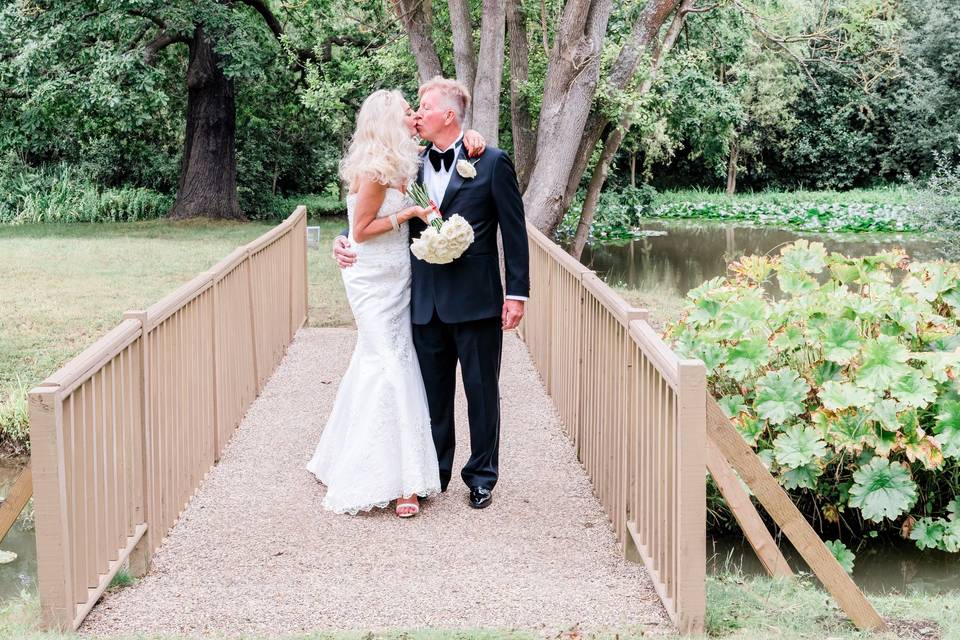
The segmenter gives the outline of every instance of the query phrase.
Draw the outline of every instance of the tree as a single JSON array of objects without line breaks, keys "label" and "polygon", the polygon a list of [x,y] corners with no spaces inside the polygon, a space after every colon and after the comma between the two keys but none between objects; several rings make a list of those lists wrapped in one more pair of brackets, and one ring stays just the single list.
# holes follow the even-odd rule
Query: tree
[{"label": "tree", "polygon": [[[282,13],[275,13],[272,5],[264,0],[169,2],[154,0],[131,0],[121,3],[84,2],[36,4],[13,3],[2,16],[1,25],[23,25],[37,62],[45,65],[47,79],[36,68],[24,69],[13,56],[14,86],[22,86],[27,102],[39,100],[60,112],[43,123],[54,133],[70,120],[70,104],[89,119],[91,104],[106,113],[122,102],[137,106],[131,117],[109,114],[125,132],[115,132],[111,144],[121,145],[154,116],[144,105],[170,100],[177,87],[166,80],[178,72],[187,89],[181,158],[176,199],[169,216],[243,219],[237,192],[237,80],[284,84],[292,96],[307,85],[307,65],[331,59],[334,45],[371,47],[370,36],[357,28],[331,34],[331,28],[316,29],[316,20],[336,4],[331,0],[298,6],[296,14],[281,6]],[[103,118],[88,123],[70,123],[76,136],[103,136]],[[52,134],[38,160],[57,160],[56,142]]]}]

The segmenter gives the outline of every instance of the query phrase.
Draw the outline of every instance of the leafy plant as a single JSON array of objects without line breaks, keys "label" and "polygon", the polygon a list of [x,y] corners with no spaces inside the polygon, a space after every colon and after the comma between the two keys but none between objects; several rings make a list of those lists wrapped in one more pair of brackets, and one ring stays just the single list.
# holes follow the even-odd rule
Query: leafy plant
[{"label": "leafy plant", "polygon": [[960,384],[960,265],[944,262],[913,262],[900,251],[855,258],[827,253],[822,245],[801,240],[782,248],[777,256],[746,256],[729,266],[729,277],[710,280],[688,294],[689,303],[680,321],[668,328],[667,335],[680,355],[702,359],[708,368],[708,386],[746,441],[750,443],[811,519],[822,528],[835,524],[851,533],[887,532],[911,537],[920,548],[960,551]]}]

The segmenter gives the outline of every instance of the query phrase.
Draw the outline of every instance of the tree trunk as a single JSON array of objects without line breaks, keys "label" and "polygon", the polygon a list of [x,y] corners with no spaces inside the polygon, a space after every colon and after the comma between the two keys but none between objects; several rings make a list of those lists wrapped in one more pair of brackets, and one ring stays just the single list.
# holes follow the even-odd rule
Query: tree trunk
[{"label": "tree trunk", "polygon": [[197,26],[191,43],[187,76],[188,98],[185,142],[178,193],[175,202],[168,215],[172,218],[178,219],[202,216],[217,219],[245,219],[239,208],[237,196],[235,140],[236,118],[233,83],[224,74],[211,40],[205,36],[202,27]]},{"label": "tree trunk", "polygon": [[[633,124],[633,111],[627,110],[616,127],[605,142],[601,155],[591,179],[573,243],[568,253],[579,260],[589,235],[589,229],[595,216],[600,194],[608,174],[610,166],[627,132]],[[696,0],[683,0],[674,17],[662,43],[656,47],[651,64],[650,72],[638,89],[637,97],[641,98],[649,92],[665,59],[681,31],[687,14]]]},{"label": "tree trunk", "polygon": [[[450,13],[451,26],[453,38],[454,60],[457,79],[472,91],[476,81],[477,63],[473,40],[473,30],[471,21],[469,0],[449,0],[448,4]],[[465,129],[471,127],[472,117],[472,104],[467,113],[463,124]]]},{"label": "tree trunk", "polygon": [[576,145],[569,142],[581,139],[599,81],[600,57],[605,33],[612,6],[612,0],[567,0],[549,61],[539,122],[535,164],[532,170],[529,184],[524,194],[524,203],[527,214],[532,223],[543,232],[551,236],[563,215],[563,201],[577,149]]},{"label": "tree trunk", "polygon": [[637,154],[634,150],[630,157],[630,181],[632,189],[636,189],[636,164]]},{"label": "tree trunk", "polygon": [[511,119],[514,148],[514,162],[521,193],[526,189],[533,162],[536,142],[534,128],[527,98],[521,93],[521,87],[529,80],[528,41],[525,17],[522,10],[522,0],[509,0],[506,18],[510,50],[510,79]]},{"label": "tree trunk", "polygon": [[726,194],[730,196],[734,195],[736,189],[737,169],[737,165],[739,153],[739,146],[737,134],[734,132],[730,145],[730,152],[728,161],[727,174]]},{"label": "tree trunk", "polygon": [[504,58],[504,32],[506,0],[483,0],[483,13],[481,31],[480,51],[475,84],[473,88],[473,128],[480,132],[492,146],[497,146],[499,129],[500,97]]},{"label": "tree trunk", "polygon": [[443,73],[441,64],[433,42],[432,33],[432,9],[431,0],[394,0],[395,8],[408,36],[413,54],[418,66],[418,74],[421,83]]},{"label": "tree trunk", "polygon": [[[643,9],[632,26],[630,36],[624,44],[613,65],[607,83],[615,91],[622,91],[626,90],[636,73],[642,53],[650,46],[658,41],[657,37],[663,24],[681,0],[648,0]],[[563,209],[566,210],[575,195],[593,152],[604,132],[610,124],[610,119],[602,113],[594,111],[590,115],[583,134],[580,139],[579,146],[564,197]]]}]

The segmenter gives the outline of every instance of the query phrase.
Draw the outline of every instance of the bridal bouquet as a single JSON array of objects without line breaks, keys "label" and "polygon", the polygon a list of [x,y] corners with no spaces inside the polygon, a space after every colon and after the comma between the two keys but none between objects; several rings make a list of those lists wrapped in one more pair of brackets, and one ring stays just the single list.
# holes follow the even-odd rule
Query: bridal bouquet
[{"label": "bridal bouquet", "polygon": [[433,208],[435,212],[429,216],[429,224],[419,237],[411,243],[411,251],[418,258],[431,264],[447,264],[460,257],[475,239],[472,227],[462,216],[455,214],[444,220],[437,212],[437,206],[429,197],[422,185],[414,183],[407,191],[417,205],[424,208]]}]

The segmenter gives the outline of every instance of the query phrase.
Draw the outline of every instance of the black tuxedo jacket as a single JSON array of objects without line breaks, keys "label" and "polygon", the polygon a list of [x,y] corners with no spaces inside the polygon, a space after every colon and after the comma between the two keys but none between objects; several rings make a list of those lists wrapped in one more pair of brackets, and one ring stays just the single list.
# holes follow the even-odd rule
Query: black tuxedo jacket
[{"label": "black tuxedo jacket", "polygon": [[[438,265],[422,261],[411,254],[412,268],[411,318],[414,324],[428,324],[435,313],[443,323],[458,323],[501,316],[504,292],[500,277],[497,229],[501,231],[504,252],[506,295],[529,296],[529,256],[523,204],[513,164],[505,152],[489,146],[480,158],[472,160],[477,176],[465,179],[457,172],[456,162],[467,159],[465,148],[461,143],[440,208],[445,219],[458,213],[472,225],[475,237],[474,241],[461,257],[448,264]],[[418,237],[426,225],[418,217],[408,222],[411,240]],[[422,165],[417,179],[422,183],[424,170]]]}]

